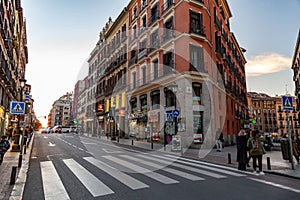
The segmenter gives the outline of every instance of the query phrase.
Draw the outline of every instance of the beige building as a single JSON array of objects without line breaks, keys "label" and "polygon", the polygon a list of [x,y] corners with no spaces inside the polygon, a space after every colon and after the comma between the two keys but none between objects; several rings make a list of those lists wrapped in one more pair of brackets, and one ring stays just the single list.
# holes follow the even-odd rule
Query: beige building
[{"label": "beige building", "polygon": [[[291,111],[287,111],[283,110],[282,103],[282,97],[278,96],[272,97],[266,94],[262,93],[252,92],[248,92],[247,97],[248,95],[248,102],[249,116],[252,122],[251,127],[253,129],[257,129],[261,132],[281,136],[288,132],[288,128],[290,129],[291,133],[296,135],[300,132],[300,128],[298,120],[298,115],[296,111],[297,102],[294,96],[292,104],[295,110]],[[289,127],[287,120],[287,113],[289,117]]]}]

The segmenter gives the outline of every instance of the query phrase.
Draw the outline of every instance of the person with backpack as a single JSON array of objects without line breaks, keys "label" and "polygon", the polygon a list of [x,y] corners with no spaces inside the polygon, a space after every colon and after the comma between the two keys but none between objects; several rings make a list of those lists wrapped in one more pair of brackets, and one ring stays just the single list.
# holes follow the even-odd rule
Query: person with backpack
[{"label": "person with backpack", "polygon": [[6,138],[7,138],[6,136],[2,136],[0,142],[0,165],[2,164],[4,157],[5,154],[10,147],[10,143],[9,142]]},{"label": "person with backpack", "polygon": [[[253,167],[254,173],[257,173],[263,175],[264,173],[262,170],[262,162],[263,154],[265,154],[265,151],[263,145],[264,138],[262,137],[260,137],[259,132],[258,130],[254,130],[253,132],[252,130],[252,137],[249,138],[247,142],[247,146],[250,150],[250,154],[253,160]],[[258,166],[259,170],[257,170],[257,164],[256,160],[258,160]]]}]

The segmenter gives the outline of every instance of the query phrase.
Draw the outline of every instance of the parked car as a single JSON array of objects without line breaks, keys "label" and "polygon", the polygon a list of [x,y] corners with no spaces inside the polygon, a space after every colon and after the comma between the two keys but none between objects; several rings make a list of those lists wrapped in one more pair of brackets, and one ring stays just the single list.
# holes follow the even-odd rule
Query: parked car
[{"label": "parked car", "polygon": [[61,129],[61,133],[69,133],[70,131],[70,127],[68,126],[62,126]]},{"label": "parked car", "polygon": [[57,125],[53,127],[51,131],[53,133],[61,133],[61,125]]},{"label": "parked car", "polygon": [[70,132],[74,133],[78,133],[78,131],[77,127],[73,126],[70,127]]},{"label": "parked car", "polygon": [[42,128],[40,131],[40,132],[45,134],[50,133],[50,127],[45,127],[47,128]]}]

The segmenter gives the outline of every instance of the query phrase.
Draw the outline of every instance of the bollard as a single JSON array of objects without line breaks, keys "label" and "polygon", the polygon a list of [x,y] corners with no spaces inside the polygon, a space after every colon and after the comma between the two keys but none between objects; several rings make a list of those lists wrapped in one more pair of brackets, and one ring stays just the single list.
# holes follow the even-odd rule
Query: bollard
[{"label": "bollard", "polygon": [[228,164],[232,164],[231,161],[231,155],[232,154],[228,153]]},{"label": "bollard", "polygon": [[15,183],[16,177],[17,167],[16,166],[12,166],[11,177],[10,181],[10,185],[16,184]]},{"label": "bollard", "polygon": [[134,145],[133,138],[132,140],[132,147]]},{"label": "bollard", "polygon": [[153,149],[153,142],[151,140],[151,149]]},{"label": "bollard", "polygon": [[267,169],[270,170],[271,170],[271,166],[270,157],[267,157]]}]

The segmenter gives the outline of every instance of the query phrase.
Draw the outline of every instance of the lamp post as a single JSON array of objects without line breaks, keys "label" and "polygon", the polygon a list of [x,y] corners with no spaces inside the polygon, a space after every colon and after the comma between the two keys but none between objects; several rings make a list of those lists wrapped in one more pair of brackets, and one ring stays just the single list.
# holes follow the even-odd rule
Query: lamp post
[{"label": "lamp post", "polygon": [[[22,165],[22,159],[23,143],[24,139],[25,125],[25,119],[26,111],[26,107],[25,105],[25,110],[24,117],[23,126],[22,137],[20,150],[19,153],[20,151],[19,158],[18,167],[21,167]],[[23,99],[23,90],[25,86],[25,84],[27,80],[24,77],[20,79],[19,78],[21,90],[20,96],[20,100],[22,103]],[[18,128],[20,134],[20,120],[18,120]],[[19,137],[20,139],[20,135],[19,133]]]}]

